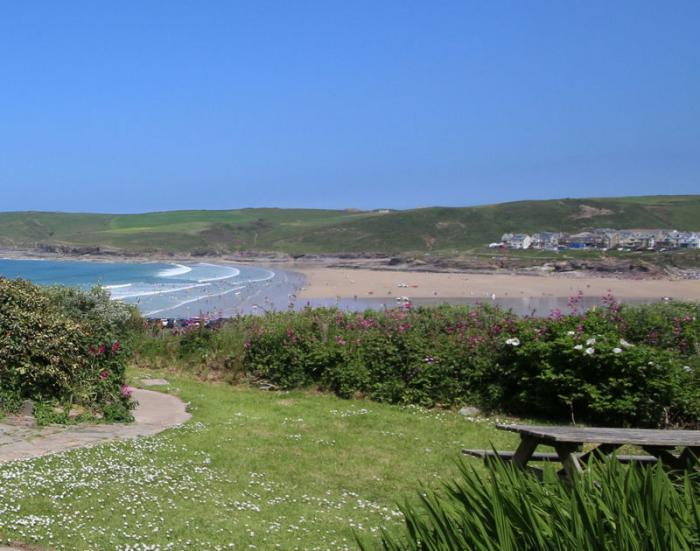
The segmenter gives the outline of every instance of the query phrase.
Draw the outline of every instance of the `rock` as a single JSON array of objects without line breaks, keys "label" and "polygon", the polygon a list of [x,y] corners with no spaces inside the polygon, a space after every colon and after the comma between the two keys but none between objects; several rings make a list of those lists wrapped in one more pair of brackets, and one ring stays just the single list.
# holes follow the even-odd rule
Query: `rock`
[{"label": "rock", "polygon": [[85,408],[84,408],[80,406],[74,406],[69,410],[68,415],[68,419],[71,420],[75,420],[86,412]]},{"label": "rock", "polygon": [[479,408],[471,406],[465,406],[459,410],[459,414],[466,417],[473,417],[478,416],[481,414],[481,410]]},{"label": "rock", "polygon": [[165,386],[170,384],[167,380],[160,378],[162,379],[143,379],[141,383],[145,386]]},{"label": "rock", "polygon": [[32,400],[25,400],[21,405],[16,415],[22,416],[26,416],[30,417],[33,416],[33,404]]}]

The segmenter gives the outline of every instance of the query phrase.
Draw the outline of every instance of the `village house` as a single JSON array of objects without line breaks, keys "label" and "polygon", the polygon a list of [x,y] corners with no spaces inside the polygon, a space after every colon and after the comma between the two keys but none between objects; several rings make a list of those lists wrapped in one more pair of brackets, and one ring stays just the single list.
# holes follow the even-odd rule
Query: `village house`
[{"label": "village house", "polygon": [[606,242],[605,236],[601,234],[593,232],[580,232],[580,233],[564,235],[560,240],[560,245],[573,249],[605,248]]},{"label": "village house", "polygon": [[651,249],[655,248],[658,234],[652,230],[621,230],[618,232],[619,236],[617,247],[622,248],[627,248],[635,250],[646,249]]},{"label": "village house", "polygon": [[529,249],[532,243],[532,237],[526,234],[519,234],[505,233],[501,238],[502,243],[509,248],[514,249]]},{"label": "village house", "polygon": [[532,241],[531,246],[534,248],[550,250],[557,250],[559,246],[559,241],[563,234],[556,232],[540,232],[532,235]]}]

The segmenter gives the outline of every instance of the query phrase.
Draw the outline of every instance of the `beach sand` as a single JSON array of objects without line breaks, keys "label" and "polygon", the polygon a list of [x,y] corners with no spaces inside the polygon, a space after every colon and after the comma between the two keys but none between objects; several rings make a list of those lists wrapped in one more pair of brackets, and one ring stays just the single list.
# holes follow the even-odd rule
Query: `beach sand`
[{"label": "beach sand", "polygon": [[[675,299],[700,300],[700,280],[634,280],[628,279],[547,275],[541,276],[490,274],[440,273],[349,269],[297,267],[293,269],[305,275],[307,279],[305,287],[296,294],[301,299],[320,299],[340,297],[378,298],[402,296],[413,298],[441,297],[446,298],[487,298],[495,294],[497,298],[510,297],[540,298],[545,297],[569,297],[581,291],[587,296],[602,297],[611,290],[613,295],[621,299],[637,299],[671,297]],[[406,288],[398,287],[400,283],[408,284]]]}]

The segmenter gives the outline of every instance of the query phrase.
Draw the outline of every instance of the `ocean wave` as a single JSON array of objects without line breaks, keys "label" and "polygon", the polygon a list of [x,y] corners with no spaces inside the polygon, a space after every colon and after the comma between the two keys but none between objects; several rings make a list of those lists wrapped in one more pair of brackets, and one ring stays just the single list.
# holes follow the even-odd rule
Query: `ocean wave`
[{"label": "ocean wave", "polygon": [[204,295],[183,301],[175,305],[151,311],[144,314],[146,317],[176,309],[188,304],[196,302],[210,298],[214,298],[226,295],[233,292],[243,290],[245,286],[235,287],[226,291],[220,293],[216,293],[208,295]]},{"label": "ocean wave", "polygon": [[157,273],[157,277],[173,277],[183,275],[192,271],[192,268],[184,265],[178,264],[173,264],[174,267],[172,268],[162,270]]},{"label": "ocean wave", "polygon": [[131,287],[132,286],[131,282],[126,284],[122,284],[108,285],[103,286],[104,289],[109,290],[125,288]]},{"label": "ocean wave", "polygon": [[190,289],[209,286],[210,284],[206,283],[204,284],[195,284],[177,287],[173,288],[169,288],[154,290],[145,291],[115,296],[111,297],[117,300],[122,300],[122,299],[157,295],[173,293],[175,292],[188,290]]},{"label": "ocean wave", "polygon": [[276,276],[276,273],[270,270],[264,270],[269,274],[261,278],[253,279],[249,279],[241,280],[240,283],[252,283],[268,281]]},{"label": "ocean wave", "polygon": [[206,263],[202,263],[198,266],[205,266],[225,269],[227,271],[226,275],[219,276],[199,279],[197,281],[201,283],[204,282],[220,281],[223,280],[230,279],[239,275],[241,270],[231,267],[218,265]]}]

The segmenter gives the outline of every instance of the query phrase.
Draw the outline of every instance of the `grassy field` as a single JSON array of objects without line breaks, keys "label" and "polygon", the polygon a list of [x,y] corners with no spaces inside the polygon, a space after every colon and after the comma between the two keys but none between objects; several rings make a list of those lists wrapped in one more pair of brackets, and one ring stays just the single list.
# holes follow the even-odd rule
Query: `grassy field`
[{"label": "grassy field", "polygon": [[296,253],[466,251],[499,239],[503,232],[578,231],[599,227],[632,228],[661,228],[700,230],[700,195],[526,201],[462,208],[428,208],[388,212],[339,210],[285,209],[248,209],[213,211],[180,211],[125,215],[50,213],[0,213],[0,246],[35,246],[42,244],[107,247],[132,252],[156,251],[180,253],[191,252],[211,253],[250,250]]},{"label": "grassy field", "polygon": [[239,388],[140,370],[130,372],[134,382],[148,375],[166,376],[172,383],[167,390],[178,394],[189,403],[194,418],[184,426],[150,438],[80,450],[0,466],[0,537],[6,541],[21,541],[52,549],[226,549],[231,548],[286,549],[355,549],[354,533],[371,536],[382,526],[391,528],[402,522],[395,503],[406,498],[414,499],[421,480],[431,487],[438,480],[453,477],[461,447],[514,447],[515,435],[495,430],[493,418],[472,422],[455,413],[398,407],[357,400],[346,401],[327,395],[299,392],[271,392]]}]

